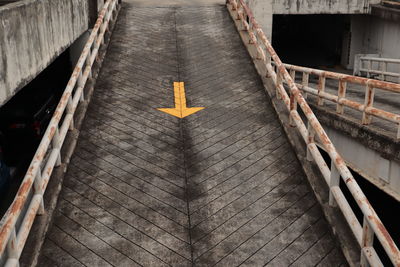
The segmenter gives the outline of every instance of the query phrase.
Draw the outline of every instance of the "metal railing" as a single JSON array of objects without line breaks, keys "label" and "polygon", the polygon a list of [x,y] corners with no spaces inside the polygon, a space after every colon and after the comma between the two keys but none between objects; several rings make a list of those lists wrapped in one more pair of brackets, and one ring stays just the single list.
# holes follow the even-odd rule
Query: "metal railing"
[{"label": "metal railing", "polygon": [[[383,81],[390,81],[395,81],[400,84],[400,59],[395,59],[385,58],[366,56],[361,56],[356,63],[357,69],[356,67],[353,74],[360,76],[364,75],[368,78],[372,77],[374,78],[378,78]],[[389,71],[390,69],[396,72]],[[390,79],[394,78],[393,80]]]},{"label": "metal railing", "polygon": [[[275,97],[283,102],[289,113],[289,124],[299,131],[307,146],[307,159],[316,163],[329,188],[329,205],[338,206],[342,212],[361,248],[361,266],[382,266],[382,263],[373,246],[375,236],[376,236],[394,266],[400,266],[400,252],[393,240],[354,178],[342,157],[340,156],[297,86],[256,21],[252,13],[243,0],[227,0],[228,9],[243,40],[254,60],[260,74],[271,79],[275,86],[276,95],[270,97]],[[342,179],[363,214],[363,224],[359,222],[355,214],[339,186],[340,179]],[[317,138],[331,159],[330,168],[322,156],[316,143]],[[307,127],[298,111],[300,107],[307,121]],[[283,82],[289,87],[289,95],[286,91]],[[271,61],[275,62],[277,71],[271,63]]]},{"label": "metal railing", "polygon": [[24,247],[36,215],[40,215],[44,213],[44,203],[43,196],[54,168],[61,165],[62,161],[61,154],[61,150],[68,131],[74,130],[74,115],[79,103],[84,101],[84,89],[87,81],[92,79],[92,67],[97,57],[100,48],[104,43],[105,34],[108,29],[111,20],[115,20],[117,13],[118,0],[108,0],[100,12],[97,20],[69,81],[66,87],[31,163],[13,202],[0,222],[0,257],[6,266],[18,266],[20,256]]},{"label": "metal railing", "polygon": [[[311,94],[318,97],[317,105],[323,106],[325,100],[326,100],[336,103],[336,112],[339,114],[344,114],[344,107],[346,107],[362,112],[361,124],[368,125],[372,123],[372,117],[378,118],[396,124],[397,130],[396,137],[400,140],[400,115],[392,112],[386,111],[380,108],[374,107],[375,89],[379,89],[388,92],[397,93],[400,100],[400,84],[393,83],[338,73],[302,67],[288,64],[283,64],[289,71],[293,81],[295,81],[296,72],[302,73],[302,79],[301,83],[296,83],[297,87],[307,94]],[[364,102],[362,103],[346,98],[346,92],[348,85],[359,85],[365,87],[365,93]],[[338,87],[337,94],[333,94],[326,91],[325,90],[326,79],[330,79],[338,81]],[[318,76],[318,85],[316,89],[309,86],[309,75]]]}]

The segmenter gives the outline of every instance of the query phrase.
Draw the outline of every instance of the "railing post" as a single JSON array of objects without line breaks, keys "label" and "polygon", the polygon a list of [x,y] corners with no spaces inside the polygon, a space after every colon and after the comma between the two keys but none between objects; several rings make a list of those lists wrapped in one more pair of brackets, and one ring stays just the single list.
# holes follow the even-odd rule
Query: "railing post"
[{"label": "railing post", "polygon": [[[71,95],[68,100],[66,110],[67,108],[67,114],[69,114],[73,115],[74,111],[73,113],[73,99]],[[69,130],[74,130],[74,120],[72,116],[72,118],[69,126]],[[83,89],[81,95],[83,95],[84,94]]]},{"label": "railing post", "polygon": [[42,185],[42,176],[40,168],[39,168],[34,180],[34,192],[35,194],[39,194],[41,196],[39,208],[37,212],[38,215],[43,215],[45,211],[44,208],[43,192]]},{"label": "railing post", "polygon": [[[237,9],[237,15],[236,20],[240,21],[241,20],[241,16],[242,12],[240,9],[240,6],[238,6]],[[238,29],[241,30],[243,29]]]},{"label": "railing post", "polygon": [[[303,72],[302,77],[302,85],[303,87],[307,87],[309,84],[309,73]],[[307,98],[307,94],[304,90],[303,92],[303,95],[306,100]]]},{"label": "railing post", "polygon": [[290,93],[290,103],[289,120],[289,124],[291,127],[295,127],[296,125],[294,121],[293,122],[293,118],[291,112],[295,110],[297,110],[297,102],[293,93],[292,92],[291,90]]},{"label": "railing post", "polygon": [[11,258],[18,259],[17,242],[15,226],[14,225],[13,231],[12,229],[11,234],[8,240],[7,248],[8,258]]},{"label": "railing post", "polygon": [[[318,88],[318,92],[319,94],[325,91],[325,84],[326,80],[325,76],[321,76],[319,77]],[[320,96],[318,96],[317,106],[318,104],[318,106],[322,106],[324,103],[324,99]]]},{"label": "railing post", "polygon": [[[271,63],[271,56],[267,53],[266,57],[265,55],[266,59],[266,65],[272,64]],[[267,68],[266,77],[266,78],[270,78],[271,76]]]},{"label": "railing post", "polygon": [[61,165],[61,157],[60,140],[59,131],[58,127],[56,127],[54,135],[52,141],[53,149],[58,149],[58,154],[55,166],[57,167]]},{"label": "railing post", "polygon": [[373,87],[369,84],[367,84],[366,89],[364,105],[364,108],[362,120],[362,124],[367,125],[371,123],[372,119],[371,114],[370,116],[367,112],[367,109],[373,105],[374,99],[375,88]]},{"label": "railing post", "polygon": [[315,142],[315,131],[310,122],[308,122],[307,127],[308,132],[307,149],[307,160],[309,161],[313,161],[313,157],[311,151],[310,153],[309,145]]},{"label": "railing post", "polygon": [[381,72],[382,70],[381,79],[383,81],[385,81],[385,72],[387,72],[387,62],[383,61],[381,63]]},{"label": "railing post", "polygon": [[[78,80],[77,85],[78,83],[78,87],[82,87],[83,89],[84,85],[83,79],[82,77],[83,69],[82,69],[79,74]],[[82,93],[80,96],[80,102],[83,102],[85,100],[84,97],[83,90]]]},{"label": "railing post", "polygon": [[294,82],[295,82],[295,79],[296,71],[292,69],[290,69],[290,75]]},{"label": "railing post", "polygon": [[331,189],[335,186],[339,186],[340,182],[340,174],[333,160],[331,162],[331,169],[330,167],[331,172],[329,184],[330,191],[329,194],[329,205],[333,207],[337,206],[337,204],[334,197]]},{"label": "railing post", "polygon": [[336,111],[337,113],[342,114],[344,113],[344,105],[339,102],[344,98],[345,98],[347,87],[347,82],[341,80],[339,81],[338,96],[338,101]]},{"label": "railing post", "polygon": [[363,267],[369,267],[370,265],[366,256],[364,253],[364,248],[367,247],[371,247],[373,246],[374,234],[373,230],[370,225],[365,216],[364,215],[363,222],[362,241],[361,245],[361,249],[360,266]]},{"label": "railing post", "polygon": [[282,99],[282,97],[279,91],[279,87],[282,86],[283,86],[282,77],[280,73],[279,68],[277,68],[277,70],[276,75],[277,73],[276,82],[276,96],[278,100]]},{"label": "railing post", "polygon": [[88,79],[91,80],[92,80],[93,77],[92,76],[91,60],[92,55],[91,48],[89,48],[89,50],[87,54],[86,60],[85,62],[86,66],[90,68],[89,76]]},{"label": "railing post", "polygon": [[367,77],[370,78],[370,72],[372,68],[372,65],[371,60],[367,60],[367,68],[366,66],[367,72]]},{"label": "railing post", "polygon": [[399,73],[398,82],[400,85],[400,62],[399,65]]}]

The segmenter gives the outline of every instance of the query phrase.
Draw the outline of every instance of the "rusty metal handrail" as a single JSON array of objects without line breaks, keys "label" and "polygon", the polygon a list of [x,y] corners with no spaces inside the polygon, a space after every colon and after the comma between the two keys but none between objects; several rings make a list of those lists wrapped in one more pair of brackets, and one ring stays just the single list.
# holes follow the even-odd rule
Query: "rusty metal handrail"
[{"label": "rusty metal handrail", "polygon": [[[299,131],[307,146],[307,159],[315,161],[329,187],[329,205],[334,206],[338,205],[361,248],[361,265],[381,266],[382,263],[373,246],[374,236],[378,239],[394,266],[400,266],[400,252],[393,240],[354,178],[343,159],[339,154],[306,101],[302,94],[256,21],[252,13],[243,0],[227,0],[227,7],[243,40],[254,60],[260,74],[271,79],[275,85],[276,94],[270,96],[282,100],[289,112],[289,123]],[[359,222],[339,186],[340,179],[343,180],[364,216],[362,226]],[[330,169],[316,146],[315,138],[318,138],[331,160]],[[297,110],[299,106],[307,119],[308,126],[306,126]],[[284,87],[283,81],[289,88],[289,96]],[[277,73],[271,63],[271,59],[276,65]]]},{"label": "rusty metal handrail", "polygon": [[74,129],[74,114],[79,102],[84,101],[84,89],[87,81],[92,79],[92,67],[97,57],[100,48],[104,43],[104,37],[105,33],[108,29],[110,21],[115,20],[117,13],[118,0],[108,0],[104,5],[100,13],[92,31],[60,100],[43,137],[26,173],[14,200],[0,222],[0,259],[5,260],[5,266],[18,266],[20,257],[36,215],[40,215],[44,213],[44,207],[43,196],[54,168],[61,165],[61,149],[68,131]]},{"label": "rusty metal handrail", "polygon": [[[380,79],[385,81],[387,77],[391,77],[398,78],[398,83],[400,83],[400,59],[382,58],[377,57],[363,56],[365,57],[360,57],[358,60],[359,67],[358,72],[360,76],[363,71],[365,73],[368,78],[375,74],[375,75],[379,75]],[[399,72],[392,72],[388,71],[388,64],[397,65],[397,71]],[[373,61],[374,62],[378,63],[378,67],[376,70],[374,67]],[[363,66],[363,62],[366,62],[366,66],[364,69]]]},{"label": "rusty metal handrail", "polygon": [[[338,73],[309,68],[287,64],[283,64],[289,71],[293,81],[297,72],[302,73],[302,79],[301,84],[296,83],[297,87],[307,94],[308,93],[318,97],[317,105],[322,106],[326,100],[336,103],[336,112],[339,114],[344,114],[344,106],[362,112],[361,124],[368,125],[372,122],[372,116],[378,118],[397,124],[397,131],[396,135],[397,139],[400,139],[400,114],[398,114],[378,108],[373,106],[375,94],[375,89],[379,89],[384,91],[396,93],[400,95],[400,84],[382,81],[360,77]],[[346,98],[346,90],[348,84],[353,84],[365,86],[365,96],[364,103],[362,103]],[[326,78],[339,81],[337,95],[329,93],[325,91]],[[319,76],[317,89],[313,88],[309,86],[309,75]]]}]

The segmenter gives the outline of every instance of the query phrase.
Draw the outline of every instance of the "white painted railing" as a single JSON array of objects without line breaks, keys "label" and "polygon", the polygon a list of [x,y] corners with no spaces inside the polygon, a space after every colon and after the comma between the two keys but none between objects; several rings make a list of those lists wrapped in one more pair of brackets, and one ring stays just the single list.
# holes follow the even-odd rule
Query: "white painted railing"
[{"label": "white painted railing", "polygon": [[[264,77],[270,78],[275,86],[274,91],[277,93],[269,95],[281,101],[289,112],[289,121],[291,126],[298,131],[304,140],[307,147],[307,159],[316,163],[322,175],[329,187],[329,205],[338,206],[343,214],[361,249],[361,266],[383,266],[380,258],[376,252],[373,244],[376,236],[394,266],[400,266],[400,253],[398,248],[354,178],[342,157],[339,154],[316,117],[286,68],[267,39],[264,33],[257,23],[252,13],[243,0],[227,0],[227,7],[245,44],[257,67],[258,72]],[[340,179],[344,182],[363,215],[363,221],[361,225],[339,185]],[[331,163],[330,167],[321,154],[316,143],[316,138],[329,155]],[[305,123],[297,110],[300,109],[304,115]],[[285,88],[284,82],[288,86],[289,95]]]},{"label": "white painted railing", "polygon": [[378,57],[366,56],[361,56],[355,59],[359,62],[355,62],[354,74],[360,76],[364,76],[364,75],[368,78],[377,78],[383,81],[394,81],[400,84],[400,59],[382,58]]},{"label": "white painted railing", "polygon": [[[296,86],[303,91],[305,95],[310,94],[318,97],[317,106],[324,106],[324,100],[332,102],[336,104],[336,112],[343,115],[345,111],[344,107],[345,107],[362,112],[361,124],[368,125],[372,123],[372,117],[393,123],[397,129],[396,133],[396,138],[400,141],[400,114],[379,108],[374,106],[375,96],[382,92],[390,92],[396,94],[400,100],[400,84],[359,77],[338,73],[287,64],[284,65],[292,77],[294,82],[296,73],[302,73],[302,78],[301,83],[296,83]],[[352,85],[362,86],[365,88],[364,93],[364,101],[357,101],[346,96],[347,87]],[[325,85],[328,79],[338,81],[337,93],[330,93],[325,90]],[[309,81],[310,75],[314,77],[318,77],[318,85],[313,88],[309,85]]]},{"label": "white painted railing", "polygon": [[44,213],[44,203],[43,196],[54,168],[61,165],[62,161],[61,154],[61,149],[68,132],[74,129],[74,117],[75,111],[79,103],[84,100],[84,89],[87,81],[92,79],[92,67],[96,59],[101,46],[104,44],[104,36],[109,27],[110,21],[116,20],[117,12],[118,0],[108,0],[103,7],[87,42],[64,92],[44,135],[26,173],[14,200],[6,213],[0,222],[0,264],[3,263],[7,266],[19,266],[19,259],[29,234],[36,215],[40,215]]}]

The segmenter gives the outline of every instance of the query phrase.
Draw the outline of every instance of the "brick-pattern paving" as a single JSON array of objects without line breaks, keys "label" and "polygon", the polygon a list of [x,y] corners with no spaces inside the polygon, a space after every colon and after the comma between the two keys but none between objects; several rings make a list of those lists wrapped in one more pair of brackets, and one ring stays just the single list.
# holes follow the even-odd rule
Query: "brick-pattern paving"
[{"label": "brick-pattern paving", "polygon": [[[48,234],[42,250],[39,266],[206,266],[261,265],[282,266],[334,266],[345,265],[345,261],[330,233],[319,206],[309,187],[282,129],[230,18],[224,6],[195,7],[136,7],[124,2],[82,131],[79,142],[66,177],[53,224]],[[161,112],[155,108],[173,107],[173,81],[184,81],[188,107],[206,107],[202,111],[181,120]]]}]

